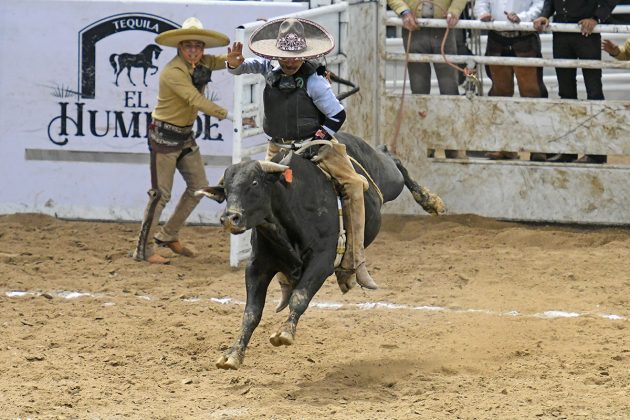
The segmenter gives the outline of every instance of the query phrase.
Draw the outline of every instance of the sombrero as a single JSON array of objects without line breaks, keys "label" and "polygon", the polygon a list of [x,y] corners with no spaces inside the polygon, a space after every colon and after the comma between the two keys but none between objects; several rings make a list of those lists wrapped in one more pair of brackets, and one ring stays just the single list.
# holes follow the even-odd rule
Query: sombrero
[{"label": "sombrero", "polygon": [[334,40],[331,34],[321,26],[309,20],[300,18],[289,18],[285,19],[279,19],[268,22],[256,30],[251,36],[249,42],[249,48],[254,54],[272,60],[285,59],[310,59],[324,56],[334,48]]},{"label": "sombrero", "polygon": [[184,21],[181,28],[167,31],[160,34],[154,39],[156,43],[164,46],[177,47],[180,42],[188,40],[202,41],[205,48],[225,46],[229,44],[229,38],[220,32],[204,29],[202,23],[196,17],[190,17]]}]

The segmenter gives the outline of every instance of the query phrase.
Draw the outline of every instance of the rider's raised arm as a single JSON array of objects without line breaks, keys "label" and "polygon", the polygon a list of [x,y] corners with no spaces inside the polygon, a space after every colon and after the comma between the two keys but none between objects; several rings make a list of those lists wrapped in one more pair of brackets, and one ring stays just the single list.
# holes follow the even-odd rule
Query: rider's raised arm
[{"label": "rider's raised arm", "polygon": [[271,61],[263,58],[256,57],[248,58],[241,64],[235,68],[226,67],[231,74],[236,75],[251,73],[257,73],[265,75],[272,70],[272,66]]}]

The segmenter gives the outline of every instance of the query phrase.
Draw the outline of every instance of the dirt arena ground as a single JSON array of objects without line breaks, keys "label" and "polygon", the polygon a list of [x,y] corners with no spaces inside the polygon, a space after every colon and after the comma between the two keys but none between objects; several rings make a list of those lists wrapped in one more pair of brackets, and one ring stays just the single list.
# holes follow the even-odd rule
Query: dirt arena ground
[{"label": "dirt arena ground", "polygon": [[267,340],[287,315],[274,313],[280,287],[272,284],[264,317],[251,342],[243,367],[237,371],[216,370],[213,362],[238,334],[245,295],[243,269],[229,269],[227,235],[218,227],[187,227],[182,235],[201,253],[195,260],[172,255],[171,265],[155,267],[129,259],[138,226],[134,224],[73,222],[35,215],[0,215],[0,418],[131,418],[410,419],[630,419],[630,229],[538,226],[493,221],[475,216],[456,216],[409,218],[387,217],[380,236],[368,250],[368,262],[382,289],[375,291],[353,290],[342,296],[333,278],[328,280],[299,324],[295,346],[275,348]]}]

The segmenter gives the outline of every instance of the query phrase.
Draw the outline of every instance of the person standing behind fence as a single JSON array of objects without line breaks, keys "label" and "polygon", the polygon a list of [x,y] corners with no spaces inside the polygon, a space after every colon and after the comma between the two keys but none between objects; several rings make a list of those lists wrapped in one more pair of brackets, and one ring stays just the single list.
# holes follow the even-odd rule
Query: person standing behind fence
[{"label": "person standing behind fence", "polygon": [[[450,29],[458,23],[461,14],[465,7],[468,0],[386,0],[389,7],[403,19],[402,37],[405,50],[409,53],[432,54],[441,54],[441,45],[446,32],[445,28],[418,28],[416,21],[417,17],[440,19],[445,19]],[[431,89],[431,71],[429,63],[409,62],[408,67],[410,87],[413,94],[429,94]],[[438,83],[440,94],[445,95],[459,95],[457,70],[445,63],[433,63],[434,68]],[[456,37],[454,31],[450,31],[444,47],[444,53],[448,55],[457,55]],[[464,151],[451,150],[445,150],[446,158],[466,158]],[[410,32],[412,37],[409,43]]]},{"label": "person standing behind fence", "polygon": [[617,60],[626,61],[630,60],[630,38],[628,38],[623,46],[619,46],[610,40],[606,40],[602,41],[602,50],[606,51],[609,55]]},{"label": "person standing behind fence", "polygon": [[[548,97],[548,92],[543,82],[543,72],[541,67],[487,65],[486,69],[493,84],[487,96],[513,97],[514,93],[514,77],[516,76],[520,97]],[[477,0],[474,7],[475,16],[481,21],[485,22],[494,21],[505,21],[514,23],[529,22],[538,17],[542,9],[544,0]],[[486,52],[485,56],[522,57],[531,57],[542,58],[540,37],[537,32],[515,31],[492,31],[488,32]],[[491,159],[518,159],[518,152],[498,151],[486,153],[486,156]]]},{"label": "person standing behind fence", "polygon": [[[418,28],[415,18],[425,18],[446,19],[449,27],[456,25],[462,12],[468,0],[436,0],[432,1],[414,0],[388,0],[387,2],[391,9],[401,17],[403,21],[402,39],[405,50],[409,49],[408,53],[441,54],[441,45],[445,32],[445,28]],[[429,94],[431,87],[431,71],[429,63],[408,63],[408,67],[411,91],[415,94]],[[439,63],[433,63],[439,87],[440,93],[444,95],[459,95],[457,74],[455,69],[447,64]],[[450,31],[445,44],[445,54],[452,55],[458,54],[454,32]],[[409,33],[412,33],[410,45],[408,43]]]},{"label": "person standing behind fence", "polygon": [[[550,16],[555,23],[578,23],[581,29],[581,33],[567,32],[553,32],[553,58],[601,60],[601,35],[592,31],[596,25],[606,21],[610,16],[618,1],[614,0],[545,0],[540,16],[533,21],[534,28],[540,31],[548,26]],[[555,68],[558,82],[559,96],[563,99],[577,99],[576,68]],[[588,100],[604,100],[602,84],[602,70],[582,68],[582,72]],[[575,161],[583,163],[606,163],[606,155],[586,155]],[[573,161],[578,156],[573,154],[558,154],[548,159],[548,161],[561,162]]]},{"label": "person standing behind fence", "polygon": [[[202,111],[221,120],[227,118],[232,119],[227,110],[211,101],[203,94],[213,69],[225,69],[226,56],[203,55],[204,48],[229,45],[229,38],[223,34],[205,29],[197,18],[192,17],[186,20],[180,29],[166,31],[156,37],[156,44],[177,48],[177,55],[161,70],[157,103],[152,115],[152,122],[149,128],[151,187],[136,247],[133,254],[134,259],[155,264],[164,264],[170,261],[154,251],[155,244],[167,247],[177,254],[192,257],[195,253],[179,241],[178,235],[187,218],[202,198],[194,195],[194,191],[208,186],[207,180],[200,152],[195,140],[193,128],[198,112]],[[176,169],[182,174],[187,186],[174,212],[165,225],[157,231],[160,216],[171,195],[174,174]]]}]

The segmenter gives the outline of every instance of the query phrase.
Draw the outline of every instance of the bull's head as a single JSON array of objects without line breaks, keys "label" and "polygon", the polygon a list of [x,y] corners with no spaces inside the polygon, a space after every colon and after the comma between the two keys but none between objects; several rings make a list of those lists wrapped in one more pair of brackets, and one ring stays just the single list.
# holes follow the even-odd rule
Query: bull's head
[{"label": "bull's head", "polygon": [[225,229],[234,234],[239,234],[264,222],[271,213],[271,187],[289,167],[284,165],[268,161],[249,161],[233,165],[226,169],[222,185],[205,188],[197,191],[195,195],[204,195],[218,202],[222,202],[227,199],[226,208],[220,219]]}]

